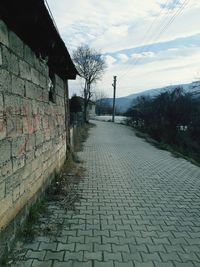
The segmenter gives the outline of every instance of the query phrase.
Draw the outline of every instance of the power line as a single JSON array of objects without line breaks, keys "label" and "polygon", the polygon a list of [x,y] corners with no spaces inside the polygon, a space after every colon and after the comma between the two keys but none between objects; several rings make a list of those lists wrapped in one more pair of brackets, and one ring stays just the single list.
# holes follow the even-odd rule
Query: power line
[{"label": "power line", "polygon": [[167,29],[173,22],[176,18],[176,17],[182,13],[185,7],[186,7],[190,0],[185,0],[182,4],[179,10],[177,10],[177,11],[170,20],[160,31],[157,37],[157,38],[161,37],[159,36],[164,33]]},{"label": "power line", "polygon": [[[161,14],[163,13],[165,8],[168,6],[171,1],[172,0],[167,0],[163,6],[163,7],[160,11],[156,17],[152,22],[149,27],[147,27],[144,35],[143,36],[141,43],[145,43],[149,40],[150,41],[153,35],[151,33],[151,29],[152,31],[153,27],[160,18]],[[138,52],[143,53],[145,49],[144,46],[143,46],[141,50]],[[130,67],[127,67],[124,71],[124,75],[129,68],[130,70]],[[137,62],[137,59],[134,59],[133,62],[134,65],[136,60]],[[178,3],[179,0],[177,0]],[[168,12],[169,14],[169,9]]]},{"label": "power line", "polygon": [[[142,40],[142,43],[146,43],[151,42],[152,39],[154,35],[154,31],[152,34],[151,31],[154,25],[159,20],[161,16],[164,11],[164,9],[168,6],[171,1],[172,0],[167,0],[164,5],[162,9],[158,14],[158,15],[153,21],[150,26],[151,27],[147,27],[147,31],[146,31]],[[138,53],[143,53],[147,47],[147,46],[142,45],[144,46],[142,48],[139,52],[138,50]],[[139,61],[137,57],[136,59],[134,59],[132,63],[133,65],[137,64],[138,60]],[[128,66],[130,67],[127,67],[122,76],[123,77],[127,71],[128,70],[133,67]],[[170,13],[170,9],[168,7],[167,17],[167,19]],[[175,5],[177,5],[180,0],[176,0]],[[159,29],[160,25],[158,25],[157,29]],[[144,36],[147,35],[146,37]]]},{"label": "power line", "polygon": [[[173,22],[177,16],[181,14],[181,13],[189,2],[191,0],[184,0],[182,4],[181,4],[179,9],[172,15],[170,19],[167,23],[165,22],[164,26],[161,26],[161,28],[159,32],[152,40],[152,42],[156,40],[155,39],[160,37],[167,29]],[[130,70],[125,73],[121,76],[121,78],[125,76],[133,70],[131,69],[135,66],[131,66]],[[142,50],[142,54],[145,50],[149,50],[147,49],[153,44],[149,44],[151,45],[144,46]],[[138,58],[134,60],[133,65],[136,65],[139,61],[140,59]],[[179,2],[175,3],[178,4],[178,3]],[[169,14],[169,11],[168,12]]]}]

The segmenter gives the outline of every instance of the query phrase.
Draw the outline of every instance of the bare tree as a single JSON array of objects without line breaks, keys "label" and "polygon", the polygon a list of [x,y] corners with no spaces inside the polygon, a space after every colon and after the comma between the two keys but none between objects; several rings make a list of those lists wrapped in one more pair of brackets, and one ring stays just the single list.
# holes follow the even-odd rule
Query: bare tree
[{"label": "bare tree", "polygon": [[105,61],[102,56],[102,54],[94,49],[93,49],[88,46],[80,46],[73,52],[73,56],[72,57],[76,67],[81,77],[85,79],[84,96],[84,117],[85,123],[87,120],[87,107],[92,95],[91,89],[91,85],[101,78],[106,67]]}]

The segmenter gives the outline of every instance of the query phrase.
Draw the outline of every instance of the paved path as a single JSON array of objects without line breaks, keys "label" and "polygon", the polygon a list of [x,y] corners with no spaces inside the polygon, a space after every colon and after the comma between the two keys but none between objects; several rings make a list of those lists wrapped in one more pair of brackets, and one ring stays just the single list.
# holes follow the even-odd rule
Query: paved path
[{"label": "paved path", "polygon": [[66,267],[70,266],[95,267],[175,267],[200,266],[200,169],[181,158],[176,158],[166,151],[159,150],[134,135],[133,131],[125,126],[102,122],[96,122],[97,126],[91,129],[89,138],[84,145],[84,150],[79,155],[84,161],[83,165],[86,169],[85,177],[79,184],[77,189],[81,195],[80,202],[76,202],[76,212],[68,211],[67,215],[56,203],[48,205],[53,214],[50,219],[62,225],[59,232],[52,240],[46,236],[38,236],[32,244],[26,244],[25,259],[15,266],[31,266]]}]

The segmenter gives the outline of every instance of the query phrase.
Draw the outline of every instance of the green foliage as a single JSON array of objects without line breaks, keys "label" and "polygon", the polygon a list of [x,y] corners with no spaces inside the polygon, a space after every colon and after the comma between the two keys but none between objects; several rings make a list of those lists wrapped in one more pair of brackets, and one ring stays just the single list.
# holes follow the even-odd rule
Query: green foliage
[{"label": "green foliage", "polygon": [[192,158],[196,161],[200,162],[200,100],[192,98],[191,94],[185,94],[182,88],[177,88],[173,91],[163,93],[154,98],[144,97],[138,98],[136,105],[132,106],[129,110],[126,115],[130,117],[131,124],[136,128],[143,132],[147,133],[150,137],[154,139],[164,146],[170,147],[184,155]]}]

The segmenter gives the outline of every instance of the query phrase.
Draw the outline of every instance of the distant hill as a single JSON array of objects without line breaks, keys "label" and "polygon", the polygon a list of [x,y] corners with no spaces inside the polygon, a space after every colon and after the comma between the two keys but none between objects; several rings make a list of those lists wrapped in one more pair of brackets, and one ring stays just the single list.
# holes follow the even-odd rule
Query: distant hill
[{"label": "distant hill", "polygon": [[[164,92],[168,91],[172,91],[176,88],[178,87],[182,87],[185,92],[190,93],[191,93],[193,97],[198,98],[196,97],[200,98],[200,80],[199,82],[195,82],[188,84],[174,85],[161,88],[146,90],[142,92],[129,95],[125,97],[116,98],[116,110],[121,113],[122,113],[126,112],[131,105],[134,104],[134,103],[138,97],[145,96],[154,97]],[[107,104],[108,102],[111,106],[112,104],[113,98],[106,98]]]}]

